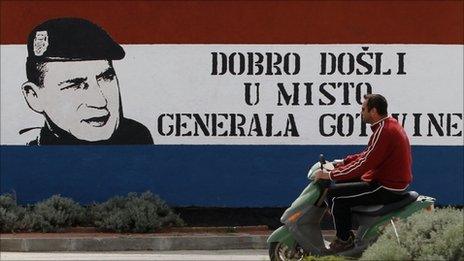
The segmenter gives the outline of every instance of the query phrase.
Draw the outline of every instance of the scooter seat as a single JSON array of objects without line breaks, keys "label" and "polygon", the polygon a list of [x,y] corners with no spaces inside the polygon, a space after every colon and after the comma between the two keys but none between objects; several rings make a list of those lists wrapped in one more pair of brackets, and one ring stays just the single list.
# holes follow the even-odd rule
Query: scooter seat
[{"label": "scooter seat", "polygon": [[413,191],[406,191],[401,193],[405,197],[401,200],[390,204],[384,205],[370,205],[366,206],[362,205],[351,208],[352,212],[364,215],[373,216],[380,216],[402,208],[408,205],[413,202],[417,199],[419,195],[417,192]]}]

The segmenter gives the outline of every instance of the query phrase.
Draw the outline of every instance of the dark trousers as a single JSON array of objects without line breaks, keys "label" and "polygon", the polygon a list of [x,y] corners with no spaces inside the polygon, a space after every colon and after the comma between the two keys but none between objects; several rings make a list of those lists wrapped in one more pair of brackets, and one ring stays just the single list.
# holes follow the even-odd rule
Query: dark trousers
[{"label": "dark trousers", "polygon": [[337,232],[337,236],[339,239],[346,240],[349,238],[352,227],[352,217],[351,208],[355,206],[364,205],[375,205],[392,203],[399,201],[404,198],[400,193],[383,188],[380,184],[375,183],[357,182],[353,182],[351,183],[338,183],[329,188],[327,195],[327,203],[331,209],[333,217],[334,226]]}]

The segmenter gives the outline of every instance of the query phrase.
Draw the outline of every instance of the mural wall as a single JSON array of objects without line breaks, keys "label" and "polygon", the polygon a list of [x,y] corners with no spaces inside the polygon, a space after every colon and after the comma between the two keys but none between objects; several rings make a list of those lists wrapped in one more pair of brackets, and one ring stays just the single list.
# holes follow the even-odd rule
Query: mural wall
[{"label": "mural wall", "polygon": [[[381,93],[389,101],[389,113],[403,125],[412,144],[414,180],[411,189],[437,198],[439,204],[463,204],[463,31],[461,2],[428,2],[390,4],[381,2],[325,5],[321,3],[226,3],[222,2],[162,3],[141,2],[136,4],[114,2],[109,13],[97,14],[84,8],[84,2],[78,2],[74,9],[68,4],[2,2],[1,75],[1,193],[15,191],[21,202],[33,202],[55,194],[69,196],[83,203],[104,200],[114,195],[150,190],[176,206],[272,207],[289,205],[305,186],[308,167],[323,153],[331,160],[361,151],[371,135],[370,127],[361,121],[360,112],[364,94]],[[23,25],[14,24],[15,16],[27,11],[32,14]],[[410,15],[422,12],[421,22],[405,17],[403,11]],[[128,17],[131,13],[137,13],[137,28]],[[95,10],[103,7],[102,3],[92,4]],[[266,5],[270,16],[259,10]],[[323,10],[334,15],[325,18]]]}]

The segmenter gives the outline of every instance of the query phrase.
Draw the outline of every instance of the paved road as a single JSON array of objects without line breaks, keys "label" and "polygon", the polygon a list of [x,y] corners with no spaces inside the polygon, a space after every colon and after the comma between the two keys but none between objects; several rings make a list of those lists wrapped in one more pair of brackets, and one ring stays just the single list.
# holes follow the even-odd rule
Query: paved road
[{"label": "paved road", "polygon": [[243,260],[258,260],[260,261],[269,260],[267,250],[219,250],[209,251],[192,250],[188,251],[161,251],[155,252],[151,251],[137,252],[57,252],[40,253],[22,252],[0,252],[0,261],[31,260],[37,261],[44,260],[61,260],[65,261],[74,260],[102,260],[160,260],[202,260],[206,261],[213,260],[232,260],[236,261]]}]

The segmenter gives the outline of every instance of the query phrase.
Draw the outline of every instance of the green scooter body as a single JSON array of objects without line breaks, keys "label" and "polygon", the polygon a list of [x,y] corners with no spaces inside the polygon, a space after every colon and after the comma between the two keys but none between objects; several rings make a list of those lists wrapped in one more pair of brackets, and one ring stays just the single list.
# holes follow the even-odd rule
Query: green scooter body
[{"label": "green scooter body", "polygon": [[[307,244],[315,245],[312,252],[316,249],[324,247],[324,243],[320,229],[320,222],[326,210],[325,206],[323,207],[316,207],[315,205],[320,199],[324,191],[323,181],[316,181],[312,180],[309,184],[295,200],[291,205],[283,214],[280,220],[284,225],[280,227],[271,234],[267,241],[269,245],[273,242],[280,242],[292,248],[298,243],[294,235],[303,237],[294,224],[299,221],[305,221],[305,229],[313,232],[310,237],[312,242]],[[314,172],[321,167],[320,163],[315,163],[308,172],[308,178],[311,179]]]}]

